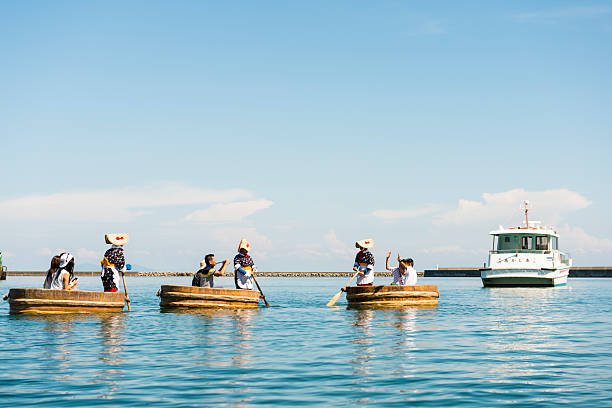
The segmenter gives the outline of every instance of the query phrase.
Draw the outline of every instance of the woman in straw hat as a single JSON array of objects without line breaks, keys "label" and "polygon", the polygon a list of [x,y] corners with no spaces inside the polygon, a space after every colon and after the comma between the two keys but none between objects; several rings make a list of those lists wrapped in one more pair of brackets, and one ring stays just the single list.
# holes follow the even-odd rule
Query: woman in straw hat
[{"label": "woman in straw hat", "polygon": [[113,245],[105,252],[104,259],[100,262],[102,266],[101,278],[105,292],[117,292],[119,279],[120,279],[119,272],[125,273],[126,267],[123,245],[127,244],[129,240],[129,234],[106,234],[105,237],[106,243]]},{"label": "woman in straw hat", "polygon": [[373,247],[373,239],[364,239],[356,242],[355,246],[360,249],[356,256],[353,270],[360,273],[357,278],[357,286],[372,286],[374,279],[374,258],[372,254],[368,249]]},{"label": "woman in straw hat", "polygon": [[254,284],[252,274],[257,271],[253,260],[248,253],[250,250],[250,245],[246,239],[242,239],[239,244],[238,249],[238,254],[234,257],[235,279],[235,284],[237,289],[245,289],[254,290]]}]

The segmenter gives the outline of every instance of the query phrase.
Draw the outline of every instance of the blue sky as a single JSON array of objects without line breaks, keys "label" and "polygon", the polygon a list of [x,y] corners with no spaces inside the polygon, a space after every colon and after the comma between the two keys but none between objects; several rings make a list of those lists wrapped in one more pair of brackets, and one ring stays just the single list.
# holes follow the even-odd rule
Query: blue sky
[{"label": "blue sky", "polygon": [[612,115],[612,3],[600,1],[419,2],[153,2],[57,2],[4,2],[0,4],[0,123],[2,186],[0,201],[0,248],[10,269],[44,269],[57,249],[71,250],[81,265],[95,264],[105,249],[103,238],[105,232],[129,232],[133,237],[126,250],[130,262],[161,270],[193,270],[207,252],[231,258],[241,237],[249,238],[259,270],[343,270],[351,267],[355,240],[373,236],[378,269],[383,269],[387,249],[415,258],[417,270],[439,266],[476,266],[485,262],[490,243],[488,232],[500,225],[521,223],[518,207],[523,199],[532,200],[534,218],[555,226],[561,234],[561,247],[572,254],[576,265],[612,265],[610,202]]}]

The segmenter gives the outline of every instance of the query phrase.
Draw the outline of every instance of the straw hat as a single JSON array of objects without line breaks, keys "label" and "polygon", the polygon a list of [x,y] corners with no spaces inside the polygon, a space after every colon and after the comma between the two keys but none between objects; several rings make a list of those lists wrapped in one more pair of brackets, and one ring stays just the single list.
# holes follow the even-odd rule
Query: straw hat
[{"label": "straw hat", "polygon": [[359,248],[372,248],[374,244],[374,243],[373,239],[369,238],[371,239],[366,239],[360,240],[355,243],[355,246]]},{"label": "straw hat", "polygon": [[250,246],[249,242],[245,239],[243,237],[240,242],[238,247],[238,251],[241,251],[239,250],[245,248],[247,252],[250,251]]},{"label": "straw hat", "polygon": [[129,234],[121,233],[115,233],[111,234],[106,234],[105,237],[106,243],[109,244],[121,246],[127,244],[129,241]]},{"label": "straw hat", "polygon": [[207,266],[207,262],[204,260],[203,259],[200,263],[200,269],[202,269],[206,267]]}]

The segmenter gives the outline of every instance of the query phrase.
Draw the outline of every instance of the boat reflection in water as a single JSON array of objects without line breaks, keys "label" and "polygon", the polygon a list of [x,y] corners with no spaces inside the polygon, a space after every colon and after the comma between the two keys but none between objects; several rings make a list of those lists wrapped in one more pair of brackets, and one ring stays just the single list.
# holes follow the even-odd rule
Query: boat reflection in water
[{"label": "boat reflection in water", "polygon": [[98,332],[101,339],[101,347],[99,359],[102,363],[96,374],[95,382],[104,386],[100,391],[101,393],[100,398],[105,399],[110,399],[120,392],[121,386],[121,382],[125,370],[122,368],[124,363],[123,353],[125,348],[125,338],[124,333],[126,329],[126,320],[127,316],[123,314],[96,315],[100,325]]}]

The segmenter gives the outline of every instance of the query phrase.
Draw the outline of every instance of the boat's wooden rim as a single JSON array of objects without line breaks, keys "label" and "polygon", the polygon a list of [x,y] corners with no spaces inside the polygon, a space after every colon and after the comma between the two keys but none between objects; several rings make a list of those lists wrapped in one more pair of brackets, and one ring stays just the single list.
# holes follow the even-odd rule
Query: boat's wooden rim
[{"label": "boat's wooden rim", "polygon": [[191,293],[179,292],[162,292],[160,296],[164,298],[186,299],[203,300],[212,300],[210,301],[221,300],[231,302],[231,301],[252,302],[259,303],[259,296],[255,297],[253,296],[249,297],[243,296],[233,296],[210,294]]},{"label": "boat's wooden rim", "polygon": [[161,294],[174,292],[177,293],[184,293],[224,295],[235,296],[254,297],[259,298],[260,294],[259,291],[244,289],[218,288],[211,288],[183,285],[161,285]]},{"label": "boat's wooden rim", "polygon": [[390,292],[372,293],[368,292],[364,293],[353,293],[347,294],[347,299],[353,299],[357,300],[363,298],[372,298],[383,299],[388,298],[388,299],[409,297],[407,298],[439,298],[439,292],[428,292],[406,291],[393,291],[395,292]]}]

